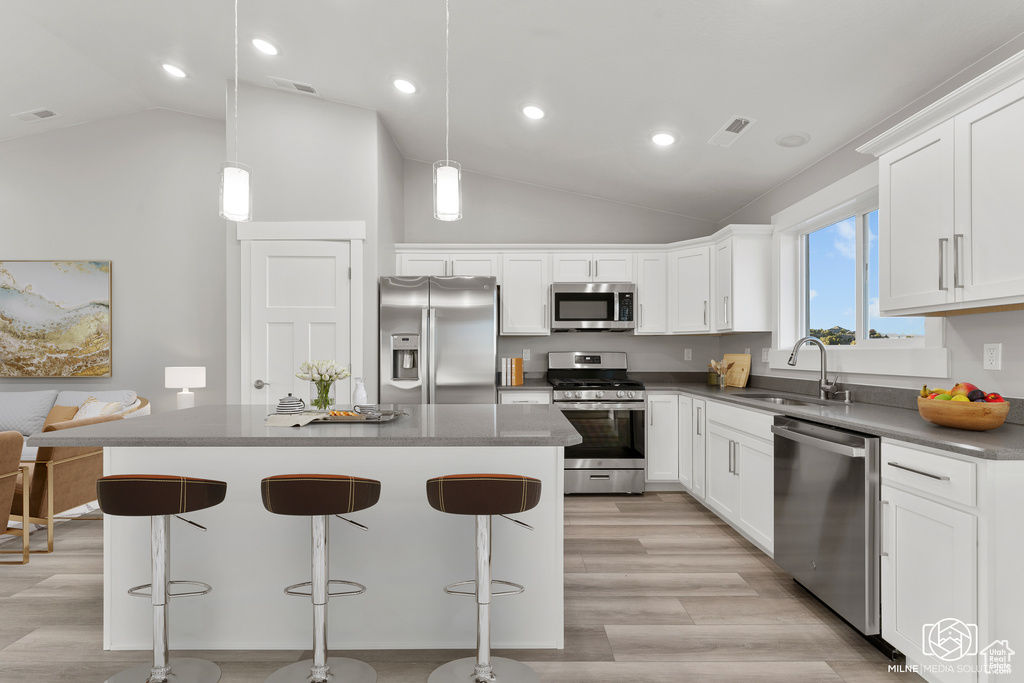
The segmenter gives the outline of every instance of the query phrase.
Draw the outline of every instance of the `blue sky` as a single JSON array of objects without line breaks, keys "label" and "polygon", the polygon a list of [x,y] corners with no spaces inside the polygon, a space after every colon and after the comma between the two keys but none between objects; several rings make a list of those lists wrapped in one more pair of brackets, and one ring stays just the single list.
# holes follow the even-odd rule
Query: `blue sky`
[{"label": "blue sky", "polygon": [[[809,307],[809,327],[827,329],[838,326],[853,330],[856,324],[856,255],[857,235],[855,218],[851,217],[808,234],[810,302]],[[897,335],[924,335],[924,318],[882,317],[878,315],[878,217],[876,211],[868,215],[867,227],[868,233],[869,279],[868,288],[869,326],[882,334]]]}]

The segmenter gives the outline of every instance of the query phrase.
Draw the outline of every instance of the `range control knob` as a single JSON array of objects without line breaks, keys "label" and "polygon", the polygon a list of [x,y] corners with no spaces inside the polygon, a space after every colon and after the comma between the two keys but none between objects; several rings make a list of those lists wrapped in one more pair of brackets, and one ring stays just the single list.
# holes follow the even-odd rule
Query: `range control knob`
[{"label": "range control knob", "polygon": [[599,399],[604,397],[604,393],[603,391],[600,391],[596,392],[596,398],[598,398]]},{"label": "range control knob", "polygon": [[583,395],[581,391],[576,391],[575,393],[575,397],[578,398],[582,398]]},{"label": "range control knob", "polygon": [[564,393],[564,397],[567,398],[571,398],[572,396],[572,392],[570,391],[565,391]]},{"label": "range control knob", "polygon": [[619,399],[620,398],[624,397],[625,393],[626,392],[619,390],[616,395]]},{"label": "range control knob", "polygon": [[634,391],[629,391],[627,395],[629,399],[635,398],[635,394],[636,395]]}]

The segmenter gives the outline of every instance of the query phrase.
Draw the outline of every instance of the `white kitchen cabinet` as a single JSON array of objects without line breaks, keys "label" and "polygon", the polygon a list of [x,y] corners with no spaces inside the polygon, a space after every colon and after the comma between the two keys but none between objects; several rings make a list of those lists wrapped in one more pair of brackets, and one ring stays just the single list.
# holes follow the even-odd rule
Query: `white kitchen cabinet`
[{"label": "white kitchen cabinet", "polygon": [[645,430],[646,446],[646,479],[650,482],[679,482],[679,396],[675,394],[652,394],[647,395],[646,416],[647,425]]},{"label": "white kitchen cabinet", "polygon": [[726,521],[770,555],[774,552],[774,447],[771,427],[774,415],[711,401],[706,404],[706,503]]},{"label": "white kitchen cabinet", "polygon": [[691,413],[692,424],[691,431],[691,439],[692,447],[688,458],[691,462],[692,474],[690,489],[691,494],[700,500],[705,500],[706,458],[706,406],[705,401],[698,399],[692,399],[693,406]]},{"label": "white kitchen cabinet", "polygon": [[673,333],[697,333],[710,331],[710,247],[702,246],[672,250],[667,254],[668,277],[667,300],[668,318],[667,322],[669,331]]},{"label": "white kitchen cabinet", "polygon": [[[947,662],[925,654],[925,637],[944,626],[960,628],[958,624],[946,620],[957,620],[969,628],[977,626],[977,517],[968,513],[886,485],[881,486],[882,527],[881,587],[882,601],[882,637],[917,663],[940,666]],[[949,662],[951,670],[928,675],[927,679],[947,683],[973,683],[979,679],[972,671],[955,671],[959,666],[977,667],[977,655],[971,654]],[[974,651],[984,647],[989,641],[979,643],[976,629],[974,635]],[[929,624],[939,625],[935,631],[925,629]]]},{"label": "white kitchen cabinet", "polygon": [[633,282],[633,268],[634,254],[625,252],[619,253],[597,253],[553,253],[552,261],[553,282]]},{"label": "white kitchen cabinet", "polygon": [[492,276],[497,278],[500,285],[500,259],[498,253],[452,253],[448,254],[426,252],[422,253],[398,253],[398,274],[402,276]]},{"label": "white kitchen cabinet", "polygon": [[500,335],[550,335],[550,326],[548,306],[548,292],[550,283],[549,258],[548,253],[507,253],[502,256],[503,283],[501,289],[501,328]]},{"label": "white kitchen cabinet", "polygon": [[879,158],[879,285],[880,309],[883,314],[932,307],[954,301],[952,251],[954,216],[953,124],[951,120],[905,143]]},{"label": "white kitchen cabinet", "polygon": [[1024,304],[1024,275],[1017,256],[1024,247],[1024,232],[1018,227],[1024,206],[1024,129],[1018,124],[1024,117],[1024,60],[1016,58],[1000,65],[858,149],[879,156],[879,291],[882,314],[907,315]]},{"label": "white kitchen cabinet", "polygon": [[729,226],[721,231],[728,236],[716,242],[713,248],[714,256],[711,283],[712,313],[710,317],[713,324],[712,331],[723,332],[739,332],[766,331],[771,329],[771,226]]},{"label": "white kitchen cabinet", "polygon": [[537,391],[529,390],[510,390],[498,388],[498,398],[500,404],[552,404],[552,393],[550,390],[546,391],[541,390]]},{"label": "white kitchen cabinet", "polygon": [[636,335],[657,334],[665,334],[667,330],[667,275],[665,254],[655,253],[639,253],[637,257],[637,325],[634,331]]},{"label": "white kitchen cabinet", "polygon": [[689,490],[693,488],[693,463],[694,459],[693,446],[693,428],[694,424],[693,415],[693,405],[694,401],[689,395],[678,395],[678,408],[677,423],[678,427],[677,462],[678,481]]}]

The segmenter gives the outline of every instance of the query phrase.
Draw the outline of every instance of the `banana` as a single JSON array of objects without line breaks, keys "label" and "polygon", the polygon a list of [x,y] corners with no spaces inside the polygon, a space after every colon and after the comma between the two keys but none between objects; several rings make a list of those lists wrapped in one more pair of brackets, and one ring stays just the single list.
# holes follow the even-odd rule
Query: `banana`
[{"label": "banana", "polygon": [[924,385],[920,392],[920,396],[926,398],[928,397],[931,392],[929,392],[927,385]]}]

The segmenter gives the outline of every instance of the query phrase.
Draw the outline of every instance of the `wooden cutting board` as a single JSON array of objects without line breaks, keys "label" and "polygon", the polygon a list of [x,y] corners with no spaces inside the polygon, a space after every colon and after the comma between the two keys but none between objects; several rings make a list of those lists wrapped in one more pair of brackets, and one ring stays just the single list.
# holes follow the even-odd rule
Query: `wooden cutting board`
[{"label": "wooden cutting board", "polygon": [[723,360],[727,367],[731,362],[733,366],[726,374],[726,386],[741,387],[745,387],[749,376],[751,362],[751,358],[750,354],[724,354]]}]

